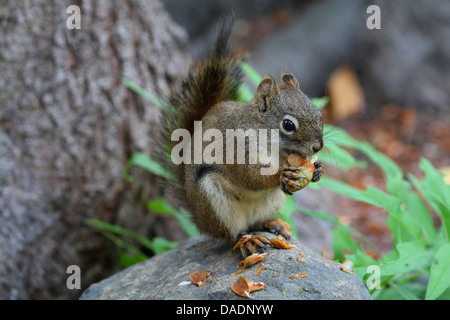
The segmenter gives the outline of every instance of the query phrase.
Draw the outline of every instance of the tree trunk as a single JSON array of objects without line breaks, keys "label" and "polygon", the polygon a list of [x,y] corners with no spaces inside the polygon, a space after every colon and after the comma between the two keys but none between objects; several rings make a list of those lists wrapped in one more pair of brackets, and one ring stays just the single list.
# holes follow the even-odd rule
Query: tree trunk
[{"label": "tree trunk", "polygon": [[[157,96],[166,95],[168,86],[178,73],[185,69],[185,57],[182,53],[186,42],[185,32],[175,25],[158,1],[59,1],[30,0],[0,2],[0,162],[0,299],[76,298],[83,290],[69,290],[66,285],[68,265],[78,265],[81,270],[82,289],[113,272],[114,245],[85,224],[86,218],[95,218],[122,225],[144,234],[155,229],[155,217],[148,214],[144,203],[158,191],[152,187],[152,176],[141,171],[130,184],[123,177],[124,167],[132,154],[138,151],[151,154],[152,145],[150,139],[155,130],[158,108],[124,87],[120,79],[125,76]],[[81,8],[81,29],[69,29],[66,23],[71,14],[66,8],[75,3]]]}]

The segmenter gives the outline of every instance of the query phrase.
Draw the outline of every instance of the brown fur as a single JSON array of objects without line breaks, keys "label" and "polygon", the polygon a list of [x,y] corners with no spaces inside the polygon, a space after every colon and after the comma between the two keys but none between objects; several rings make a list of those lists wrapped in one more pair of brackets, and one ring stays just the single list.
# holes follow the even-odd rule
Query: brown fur
[{"label": "brown fur", "polygon": [[[291,74],[282,75],[282,84],[277,84],[273,77],[264,78],[259,85],[253,99],[247,104],[231,101],[236,94],[242,80],[238,61],[231,57],[227,42],[230,29],[222,29],[215,46],[213,54],[193,65],[188,74],[173,93],[170,101],[176,112],[164,112],[163,121],[167,124],[162,138],[166,146],[173,147],[177,142],[170,142],[171,131],[178,128],[185,128],[193,135],[194,121],[202,119],[202,130],[217,129],[223,134],[223,164],[188,164],[176,166],[166,159],[165,166],[174,172],[178,180],[179,193],[185,196],[185,204],[192,214],[192,220],[201,231],[218,238],[225,238],[235,242],[238,235],[252,227],[287,231],[285,226],[272,219],[265,223],[269,219],[276,215],[284,202],[284,194],[280,189],[280,176],[282,172],[282,163],[288,155],[294,152],[306,157],[312,155],[323,145],[322,130],[322,119],[320,113],[300,89],[297,79]],[[245,164],[237,164],[237,156],[235,148],[234,164],[226,164],[226,137],[227,129],[257,130],[264,129],[280,129],[279,146],[278,163],[277,172],[272,175],[261,175],[262,165],[259,161],[255,164],[249,164],[249,140],[245,144],[246,155]],[[283,132],[282,124],[287,117],[300,127],[293,132]],[[211,142],[202,142],[203,148]]]}]

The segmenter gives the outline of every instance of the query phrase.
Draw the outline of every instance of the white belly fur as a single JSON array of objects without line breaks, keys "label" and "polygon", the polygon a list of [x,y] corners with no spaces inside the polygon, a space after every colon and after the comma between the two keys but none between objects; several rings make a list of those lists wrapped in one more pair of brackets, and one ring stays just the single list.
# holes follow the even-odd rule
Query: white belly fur
[{"label": "white belly fur", "polygon": [[245,230],[254,223],[274,217],[284,204],[285,199],[285,195],[280,188],[276,188],[258,191],[251,191],[240,188],[234,185],[229,181],[218,175],[212,173],[204,176],[200,183],[200,187],[209,200],[218,218],[227,228],[232,235],[236,235],[240,232]]}]

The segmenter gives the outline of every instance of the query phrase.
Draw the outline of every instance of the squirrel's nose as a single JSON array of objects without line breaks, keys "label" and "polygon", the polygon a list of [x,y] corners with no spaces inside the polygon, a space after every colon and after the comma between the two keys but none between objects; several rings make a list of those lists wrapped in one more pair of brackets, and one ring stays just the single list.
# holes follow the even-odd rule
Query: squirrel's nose
[{"label": "squirrel's nose", "polygon": [[323,142],[321,141],[322,142],[317,142],[313,144],[312,144],[311,148],[314,153],[315,153],[319,152],[322,148],[323,146]]}]

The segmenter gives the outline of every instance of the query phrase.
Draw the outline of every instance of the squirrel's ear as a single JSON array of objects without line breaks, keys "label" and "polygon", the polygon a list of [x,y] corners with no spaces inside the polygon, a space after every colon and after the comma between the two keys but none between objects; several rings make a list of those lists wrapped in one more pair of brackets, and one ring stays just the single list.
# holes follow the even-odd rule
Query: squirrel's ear
[{"label": "squirrel's ear", "polygon": [[270,106],[269,98],[275,97],[278,93],[279,92],[279,88],[275,80],[271,77],[266,77],[261,81],[256,90],[255,97],[260,109],[260,111],[265,112]]},{"label": "squirrel's ear", "polygon": [[282,80],[285,85],[291,86],[297,88],[299,88],[299,83],[295,76],[293,74],[287,73],[282,75]]}]

